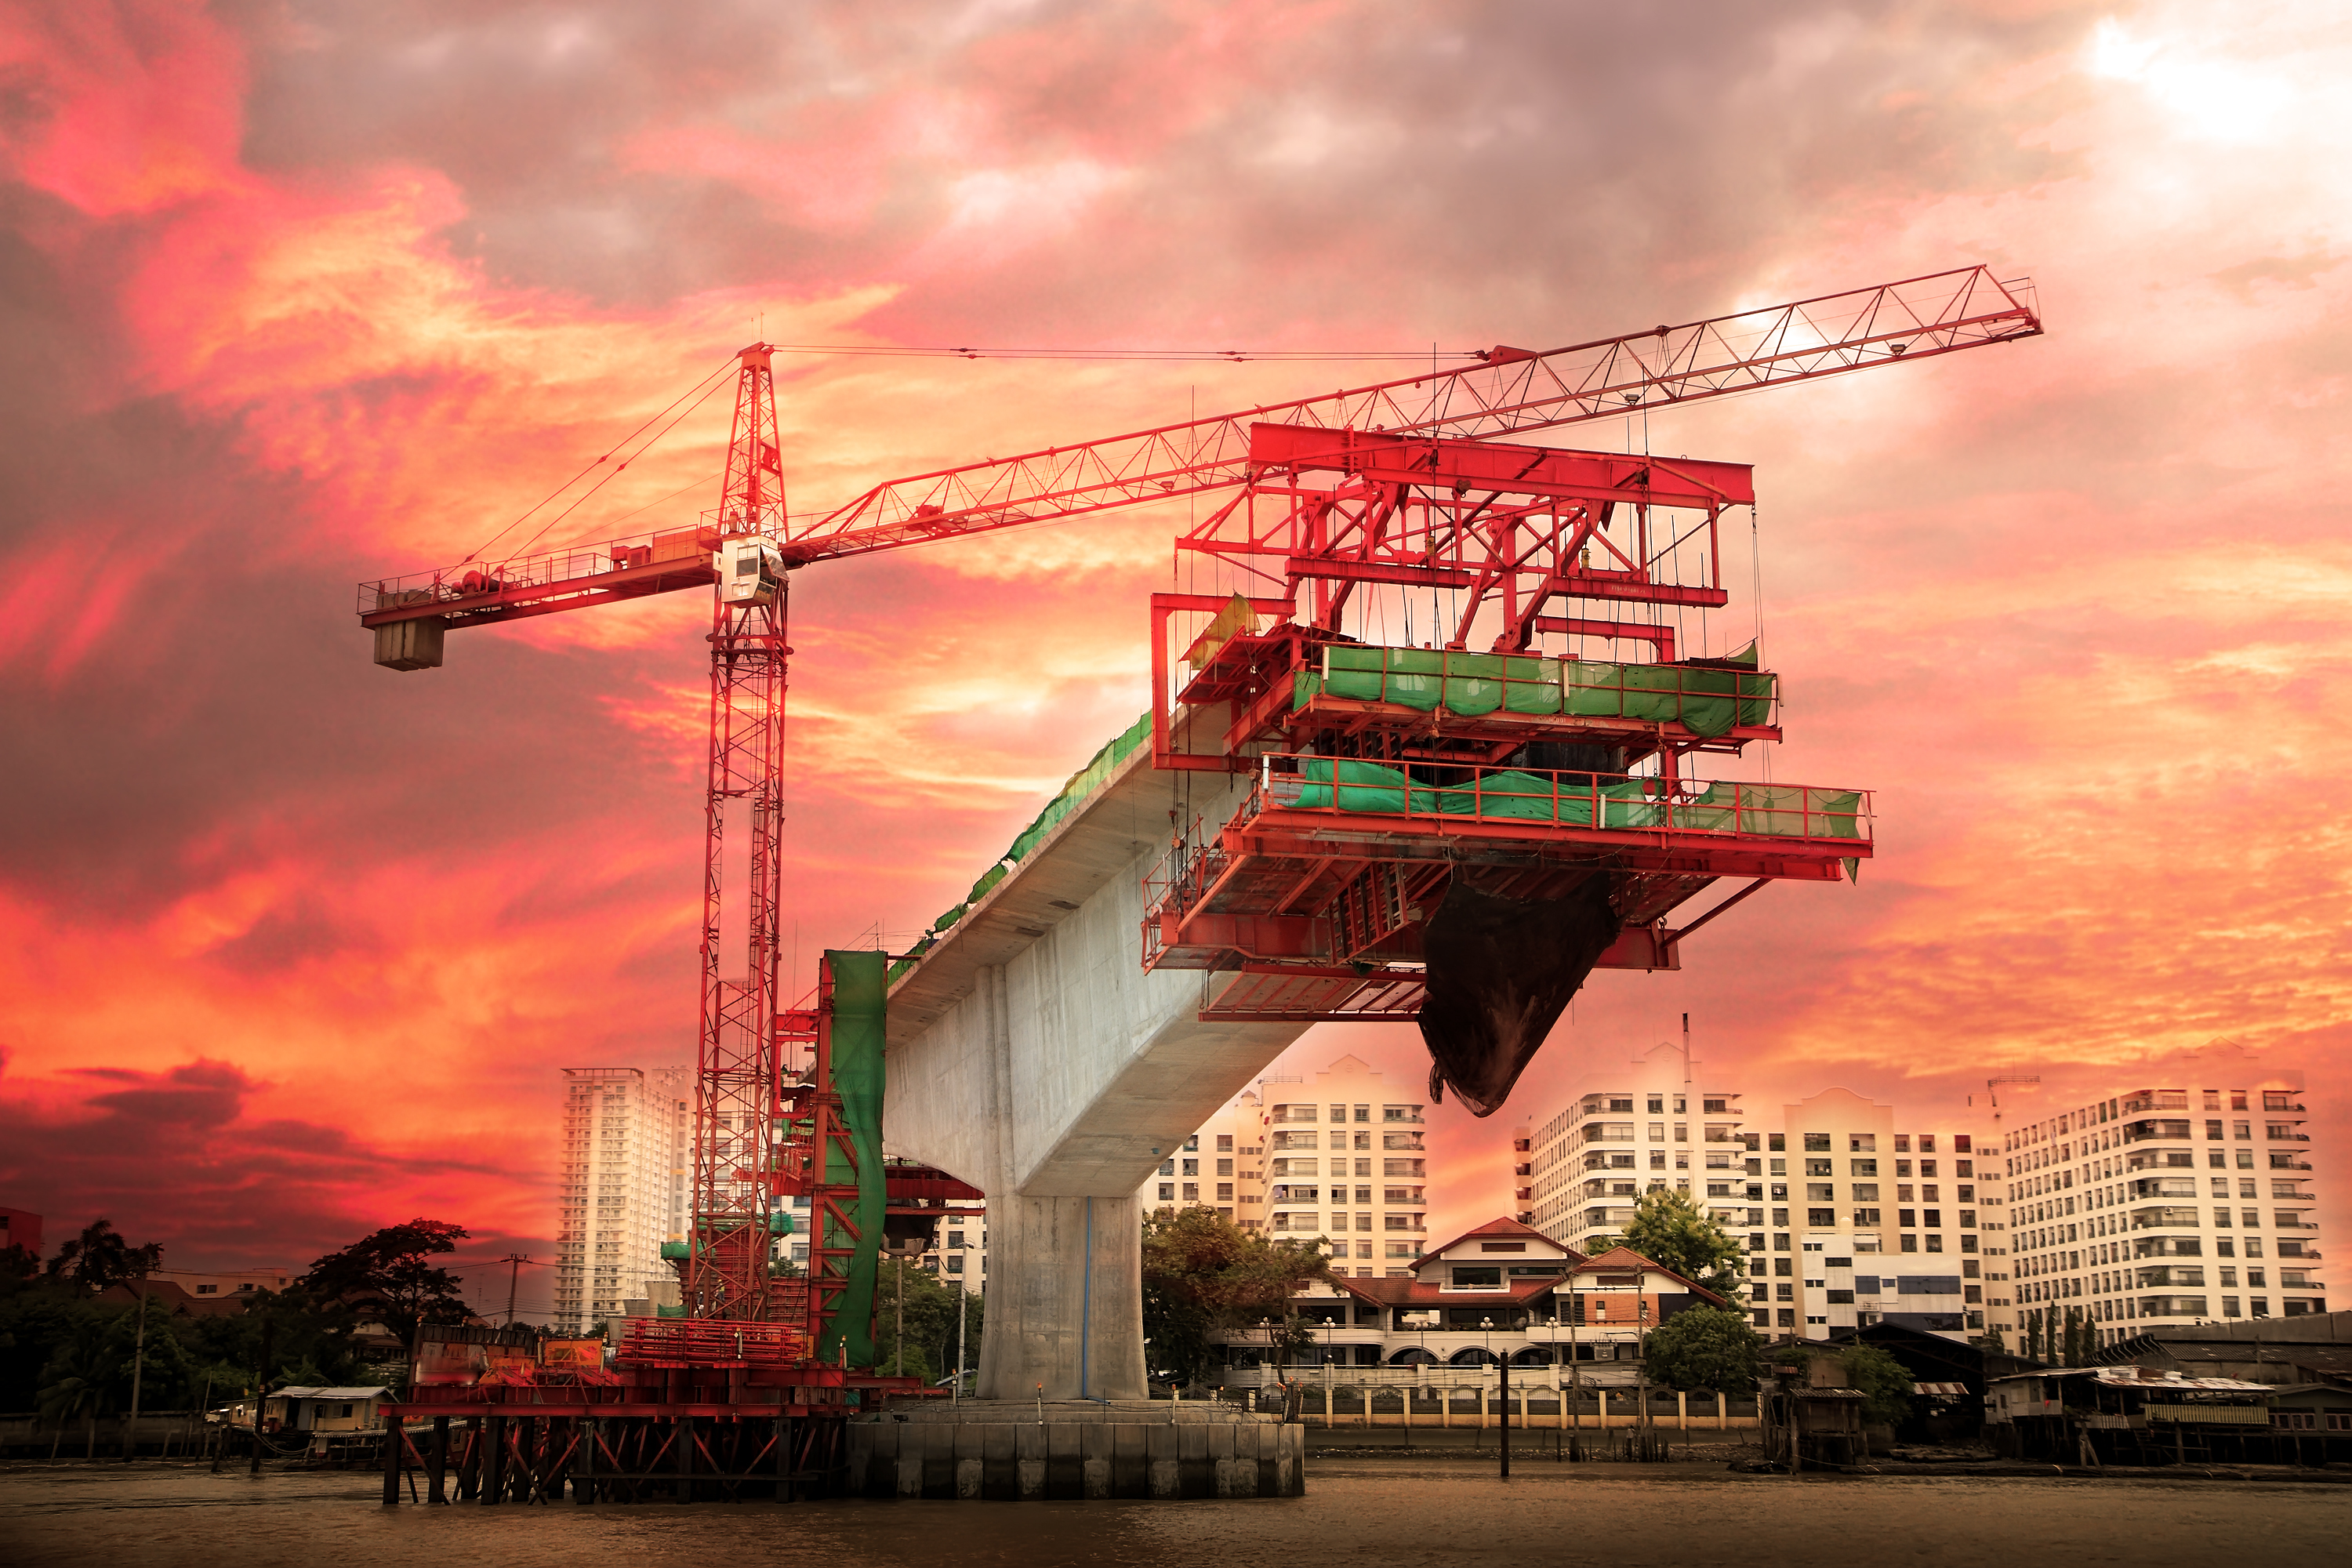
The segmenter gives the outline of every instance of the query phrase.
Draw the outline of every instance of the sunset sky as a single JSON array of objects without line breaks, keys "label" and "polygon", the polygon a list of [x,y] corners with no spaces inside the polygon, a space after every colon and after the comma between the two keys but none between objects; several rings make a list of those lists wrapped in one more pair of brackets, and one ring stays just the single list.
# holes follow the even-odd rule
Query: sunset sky
[{"label": "sunset sky", "polygon": [[[1835,1084],[1895,1101],[1909,1124],[1963,1125],[1990,1076],[2040,1072],[2047,1110],[2124,1080],[2220,1088],[2224,1068],[2168,1059],[2220,1042],[2231,1080],[2302,1069],[2323,1137],[2323,1225],[2346,1225],[2352,826],[2352,17],[2340,4],[1352,4],[572,5],[20,2],[0,10],[0,1205],[44,1212],[56,1236],[101,1212],[178,1265],[290,1263],[419,1213],[472,1226],[470,1258],[551,1251],[557,1068],[691,1059],[707,604],[698,594],[456,636],[438,672],[379,670],[352,615],[355,580],[456,562],[748,342],[1360,352],[1555,344],[1979,262],[2035,281],[2046,338],[1654,416],[1652,447],[1757,466],[1766,657],[1789,693],[1776,777],[1875,790],[1879,849],[1856,887],[1774,887],[1693,941],[1679,975],[1601,974],[1491,1122],[1444,1108],[1433,1133],[1436,1232],[1505,1211],[1508,1125],[1694,1018],[1702,1073],[1765,1107]],[[1164,584],[1179,507],[822,566],[795,582],[787,888],[804,981],[815,948],[920,930],[1146,697],[1146,595]],[[1387,365],[780,357],[784,464],[795,512],[903,473],[1381,379]],[[548,536],[583,541],[682,524],[716,501],[723,395]],[[1349,1051],[1417,1087],[1426,1060],[1411,1028],[1318,1027],[1274,1071],[1305,1074]],[[1551,439],[1612,447],[1626,432],[1595,425]]]}]

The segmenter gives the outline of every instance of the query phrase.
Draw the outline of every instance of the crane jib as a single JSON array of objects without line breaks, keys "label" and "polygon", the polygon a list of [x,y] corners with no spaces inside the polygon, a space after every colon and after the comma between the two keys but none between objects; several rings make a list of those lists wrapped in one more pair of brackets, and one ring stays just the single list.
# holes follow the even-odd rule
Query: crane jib
[{"label": "crane jib", "polygon": [[[2000,281],[1982,265],[1543,352],[1492,349],[1481,363],[1335,393],[890,480],[829,511],[781,521],[772,533],[788,567],[1234,489],[1251,482],[1279,449],[1295,464],[1305,447],[1436,442],[1525,453],[1550,449],[1494,446],[1499,437],[1948,353],[2040,334],[2030,280]],[[378,632],[378,662],[410,669],[438,664],[438,630],[576,609],[709,584],[717,531],[687,559],[647,560],[691,531],[677,530],[503,562],[491,570],[452,568],[359,584],[360,623]],[[1746,487],[1725,479],[1736,465],[1675,462],[1681,477],[1715,489],[1717,504],[1746,504]],[[1645,477],[1659,505],[1669,465],[1660,462]],[[404,635],[390,628],[423,620],[436,625]],[[1460,457],[1455,473],[1488,459]]]}]

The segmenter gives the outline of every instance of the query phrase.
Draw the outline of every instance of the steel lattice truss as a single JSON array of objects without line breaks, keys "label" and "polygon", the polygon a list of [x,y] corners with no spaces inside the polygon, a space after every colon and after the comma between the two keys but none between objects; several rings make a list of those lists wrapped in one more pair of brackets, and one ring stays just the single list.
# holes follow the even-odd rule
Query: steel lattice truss
[{"label": "steel lattice truss", "polygon": [[[1539,352],[1496,347],[1483,363],[887,481],[827,512],[788,519],[771,510],[756,520],[793,566],[1243,486],[1255,477],[1251,428],[1260,425],[1486,440],[1749,391],[2030,337],[2042,331],[2025,283],[2002,284],[1981,265],[1692,323]],[[567,610],[706,584],[712,579],[692,530],[516,557],[487,571],[456,567],[360,584],[358,610],[366,627],[437,616],[452,627]],[[702,547],[733,528],[724,504]],[[773,449],[772,423],[763,447],[743,448],[755,467]],[[730,450],[729,485],[737,484],[737,455]]]},{"label": "steel lattice truss", "polygon": [[1489,439],[1622,414],[1631,406],[1697,401],[2032,335],[2042,330],[2036,314],[1982,266],[1682,325],[1539,352],[1496,347],[1482,364],[1447,371],[890,481],[813,521],[794,521],[792,556],[803,562],[1223,489],[1252,478],[1251,427],[1259,424]]}]

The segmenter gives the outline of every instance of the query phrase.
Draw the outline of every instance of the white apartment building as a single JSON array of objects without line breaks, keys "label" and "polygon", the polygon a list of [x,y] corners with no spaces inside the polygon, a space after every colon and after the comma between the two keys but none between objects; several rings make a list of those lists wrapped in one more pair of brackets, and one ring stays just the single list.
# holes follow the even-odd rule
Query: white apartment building
[{"label": "white apartment building", "polygon": [[2015,1323],[2021,1331],[2040,1317],[2063,1324],[2069,1310],[2091,1324],[2102,1347],[2158,1328],[2326,1312],[2301,1072],[2268,1074],[2248,1058],[2206,1062],[2212,1077],[2236,1077],[2240,1087],[2144,1087],[2120,1090],[2001,1133],[1995,1176],[2012,1205]]},{"label": "white apartment building", "polygon": [[1391,1098],[1383,1075],[1350,1054],[1314,1075],[1313,1081],[1269,1076],[1234,1099],[1168,1155],[1138,1191],[1141,1209],[1213,1207],[1238,1225],[1285,1237],[1323,1237],[1336,1274],[1361,1278],[1408,1278],[1426,1241],[1426,1158],[1422,1102]]},{"label": "white apartment building", "polygon": [[1166,1151],[1162,1163],[1138,1187],[1137,1199],[1145,1215],[1163,1208],[1213,1207],[1227,1219],[1244,1226],[1261,1226],[1265,1224],[1265,1173],[1263,1098],[1266,1083],[1296,1080],[1262,1080],[1257,1088],[1239,1094],[1177,1147]]},{"label": "white apartment building", "polygon": [[1426,1243],[1426,1155],[1423,1142],[1423,1102],[1390,1097],[1381,1075],[1353,1056],[1344,1056],[1316,1075],[1312,1086],[1265,1089],[1262,1120],[1265,1154],[1266,1229],[1271,1236],[1325,1237],[1334,1273],[1360,1278],[1411,1278]]},{"label": "white apartment building", "polygon": [[1988,1331],[1989,1292],[2004,1297],[2007,1270],[2005,1209],[1995,1169],[1979,1155],[1977,1134],[1958,1131],[1895,1131],[1895,1109],[1834,1088],[1783,1109],[1782,1131],[1761,1133],[1767,1226],[1747,1236],[1750,1311],[1758,1329],[1821,1339],[1882,1321],[1963,1340]]},{"label": "white apartment building", "polygon": [[1633,1059],[1624,1070],[1580,1090],[1554,1116],[1515,1132],[1511,1153],[1519,1218],[1559,1243],[1584,1252],[1622,1234],[1643,1193],[1672,1189],[1691,1199],[1745,1244],[1748,1311],[1759,1331],[1822,1339],[1882,1321],[1962,1338],[2004,1325],[1998,1314],[2010,1304],[2005,1201],[1999,1183],[1979,1179],[1979,1134],[1962,1130],[1896,1131],[1895,1109],[1838,1089],[1782,1108],[1777,1127],[1744,1110],[1740,1090],[1693,1081],[1681,1048],[1668,1041]]},{"label": "white apartment building", "polygon": [[1589,1252],[1586,1243],[1623,1231],[1643,1192],[1673,1189],[1702,1204],[1720,1225],[1763,1226],[1761,1168],[1745,1134],[1740,1093],[1727,1088],[1694,1086],[1681,1047],[1663,1043],[1631,1059],[1626,1068],[1577,1092],[1564,1108],[1538,1125],[1516,1129],[1511,1148],[1517,1218],[1564,1246]]},{"label": "white apartment building", "polygon": [[553,1327],[582,1334],[596,1323],[618,1318],[629,1299],[668,1299],[675,1270],[660,1258],[662,1243],[686,1240],[691,1118],[691,1074],[684,1068],[586,1068],[563,1069],[562,1158]]}]

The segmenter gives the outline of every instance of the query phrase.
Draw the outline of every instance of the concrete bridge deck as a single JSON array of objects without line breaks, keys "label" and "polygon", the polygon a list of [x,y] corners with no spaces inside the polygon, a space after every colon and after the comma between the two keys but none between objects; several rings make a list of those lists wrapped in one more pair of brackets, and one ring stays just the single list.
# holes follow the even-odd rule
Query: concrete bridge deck
[{"label": "concrete bridge deck", "polygon": [[1146,1394],[1139,1275],[1140,1213],[1134,1195],[1147,1174],[1309,1026],[1302,1022],[1201,1022],[1200,1008],[1235,976],[1141,968],[1142,878],[1164,851],[1173,809],[1222,821],[1238,806],[1247,781],[1213,773],[1156,773],[1147,747],[1135,752],[904,974],[890,992],[885,1136],[891,1150],[947,1170],[989,1194],[990,1317],[977,1388],[983,1398],[1130,1399]]}]

